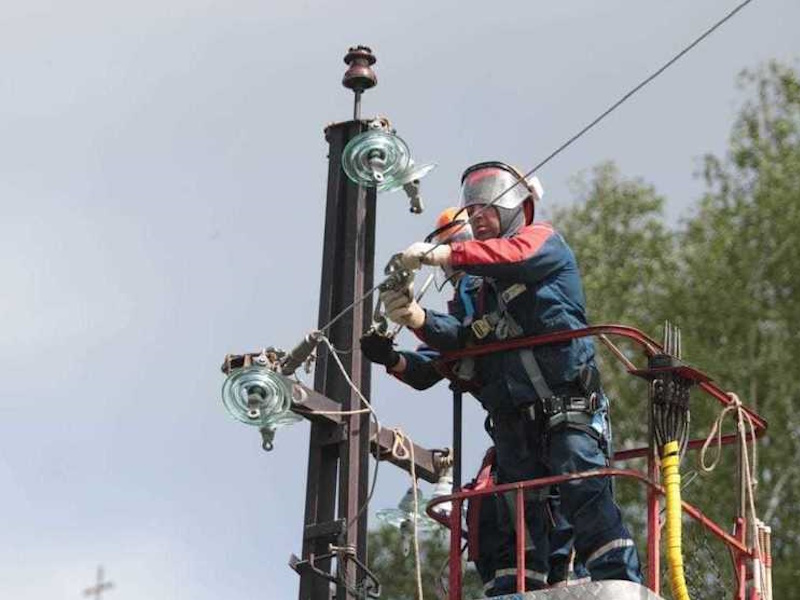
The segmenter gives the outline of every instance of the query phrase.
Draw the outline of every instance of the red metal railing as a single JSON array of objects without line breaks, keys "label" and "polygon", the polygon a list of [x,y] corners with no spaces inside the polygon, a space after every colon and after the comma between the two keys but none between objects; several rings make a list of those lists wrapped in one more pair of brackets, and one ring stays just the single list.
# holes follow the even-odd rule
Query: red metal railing
[{"label": "red metal railing", "polygon": [[[430,517],[451,530],[450,583],[450,600],[460,600],[461,576],[460,562],[461,550],[460,540],[464,534],[460,530],[462,503],[471,498],[514,491],[517,495],[515,520],[516,524],[517,592],[525,592],[525,553],[524,490],[540,488],[575,480],[609,476],[635,479],[646,485],[659,496],[664,496],[664,489],[641,472],[636,470],[612,468],[601,469],[494,486],[488,490],[462,491],[449,496],[436,498],[428,504],[427,512]],[[754,550],[746,546],[744,538],[744,527],[737,524],[734,536],[728,533],[699,509],[690,503],[682,501],[682,510],[727,545],[736,555],[737,573],[745,560],[755,558]],[[452,502],[452,511],[449,516],[443,516],[435,510],[436,506],[446,502]],[[743,581],[735,598],[745,600]],[[660,562],[656,548],[655,568],[660,570]],[[654,531],[648,523],[648,538],[652,537]],[[657,594],[659,589],[654,589],[648,581],[648,587]],[[458,523],[459,527],[453,528],[453,523]],[[656,523],[655,531],[659,530]]]},{"label": "red metal railing", "polygon": [[[656,594],[660,594],[660,546],[659,501],[665,490],[659,485],[659,470],[655,448],[652,442],[650,446],[615,452],[614,461],[647,457],[647,473],[629,469],[608,468],[541,478],[527,481],[497,485],[485,490],[462,490],[448,496],[435,499],[427,505],[427,514],[450,530],[449,600],[461,600],[462,577],[461,566],[461,540],[464,534],[461,529],[463,502],[474,497],[514,491],[516,495],[516,526],[517,592],[525,592],[525,520],[523,495],[525,490],[546,487],[573,480],[601,477],[623,477],[636,480],[648,487],[647,502],[647,587]],[[640,345],[648,358],[662,351],[659,344],[637,329],[619,325],[601,325],[576,330],[556,332],[543,335],[516,339],[476,346],[444,355],[441,362],[447,363],[469,356],[477,356],[492,352],[531,347],[589,336],[610,335],[625,337]],[[736,580],[735,600],[746,600],[747,561],[758,558],[755,550],[746,545],[747,522],[741,516],[736,518],[733,536],[694,506],[683,500],[682,510],[728,546],[734,556]],[[681,375],[696,382],[701,390],[727,407],[734,401],[706,375],[695,369],[687,367],[681,370]],[[767,422],[756,413],[744,408],[753,423],[756,437],[760,437],[766,429]],[[452,510],[449,516],[443,516],[435,511],[435,507],[446,502],[452,502]],[[722,436],[722,444],[731,444],[740,439],[735,435]],[[702,446],[705,440],[694,439],[689,441],[688,448],[695,449]],[[631,374],[647,378],[648,370],[629,370]],[[759,598],[758,592],[751,594],[750,600]],[[746,439],[748,443],[755,443],[749,434]]]},{"label": "red metal railing", "polygon": [[[588,336],[612,335],[626,338],[638,344],[648,358],[657,354],[662,350],[660,344],[636,328],[620,325],[599,325],[578,329],[554,332],[542,335],[525,337],[478,345],[443,354],[440,361],[446,364],[465,357],[478,356],[500,351],[533,347],[567,341]],[[713,383],[710,378],[699,370],[688,367],[680,373],[687,378],[697,382],[702,390],[726,406],[732,405],[733,401],[726,392]],[[757,414],[745,408],[745,410],[752,420],[759,436],[765,431],[767,425],[765,420]],[[642,376],[646,373],[646,369],[629,371],[633,375]]]}]

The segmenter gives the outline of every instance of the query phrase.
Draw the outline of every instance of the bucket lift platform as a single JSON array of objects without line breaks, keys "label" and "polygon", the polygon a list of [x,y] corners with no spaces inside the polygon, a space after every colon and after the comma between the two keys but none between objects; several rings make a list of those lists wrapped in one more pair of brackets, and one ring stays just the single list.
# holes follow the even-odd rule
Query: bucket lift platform
[{"label": "bucket lift platform", "polygon": [[[665,325],[665,341],[663,346],[639,330],[621,325],[599,325],[575,330],[558,331],[525,338],[517,338],[470,347],[444,355],[440,361],[447,363],[470,356],[564,342],[587,336],[621,336],[640,346],[648,360],[647,369],[637,369],[634,363],[612,344],[613,352],[625,365],[629,373],[650,381],[651,434],[648,445],[614,452],[614,461],[644,458],[648,461],[646,470],[609,467],[586,471],[548,476],[521,482],[496,484],[483,488],[465,487],[453,494],[436,498],[427,504],[426,514],[450,530],[450,544],[448,600],[462,600],[462,568],[463,540],[469,537],[463,526],[464,503],[480,495],[516,494],[514,519],[517,593],[498,597],[507,600],[659,600],[661,564],[661,497],[667,493],[660,480],[656,437],[653,432],[656,402],[654,382],[674,377],[693,385],[729,410],[736,410],[739,419],[750,423],[749,432],[743,424],[735,433],[719,434],[716,441],[719,446],[735,444],[739,458],[737,477],[739,494],[743,498],[752,491],[751,476],[745,476],[746,452],[766,430],[767,423],[760,415],[743,406],[737,397],[722,390],[703,373],[681,362],[673,348],[680,348],[680,338],[675,329]],[[646,587],[625,581],[604,581],[534,592],[524,592],[526,547],[525,494],[533,490],[596,477],[626,478],[644,485],[647,490],[647,538]],[[727,545],[733,559],[735,581],[730,593],[733,600],[770,600],[771,572],[770,530],[751,512],[740,510],[735,513],[732,533],[712,520],[696,507],[679,497],[680,512],[696,521],[706,531]],[[686,450],[706,447],[710,438],[688,439],[688,428],[677,435]],[[452,506],[449,517],[435,508],[446,502]],[[764,592],[750,585],[758,576],[763,583]],[[678,404],[681,410],[689,409]]]},{"label": "bucket lift platform", "polygon": [[647,588],[630,581],[614,581],[600,581],[534,592],[517,593],[497,597],[493,600],[664,600]]}]

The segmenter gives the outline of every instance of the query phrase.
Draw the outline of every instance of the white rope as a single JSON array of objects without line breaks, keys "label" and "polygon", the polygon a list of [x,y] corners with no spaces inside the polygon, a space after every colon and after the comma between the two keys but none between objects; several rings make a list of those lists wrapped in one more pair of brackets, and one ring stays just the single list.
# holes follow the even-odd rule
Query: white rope
[{"label": "white rope", "polygon": [[[736,420],[736,428],[739,439],[739,443],[742,465],[742,475],[745,494],[743,509],[744,516],[752,528],[750,534],[756,557],[756,571],[754,571],[755,584],[758,588],[762,598],[769,598],[770,591],[768,587],[766,568],[760,534],[758,526],[759,521],[755,504],[755,495],[754,491],[757,484],[754,474],[757,468],[757,451],[755,426],[751,416],[744,409],[741,401],[735,393],[728,393],[732,403],[721,411],[703,445],[699,457],[699,466],[702,471],[708,473],[715,469],[721,457],[722,435],[722,423],[727,413],[734,413]],[[716,433],[717,452],[714,459],[708,466],[705,459],[707,451]],[[752,464],[748,449],[748,429],[752,448]],[[750,518],[746,518],[749,511]]]},{"label": "white rope", "polygon": [[[371,406],[354,384],[348,374],[338,355],[338,350],[332,344],[328,338],[320,334],[320,341],[322,341],[328,346],[331,351],[331,355],[334,359],[342,374],[351,388],[355,391],[359,398],[367,407],[362,409],[326,411],[314,409],[313,413],[318,415],[347,416],[360,414],[371,413],[377,418]],[[301,410],[304,407],[300,405]]]},{"label": "white rope", "polygon": [[314,414],[344,416],[362,414],[369,412],[374,418],[376,425],[376,436],[380,432],[381,426],[377,414],[370,403],[364,396],[352,380],[338,355],[337,351],[330,340],[323,334],[319,334],[320,340],[331,350],[331,355],[340,370],[343,377],[362,403],[367,408],[344,411],[322,411],[314,410]]},{"label": "white rope", "polygon": [[[417,480],[415,470],[414,445],[413,441],[399,428],[392,429],[394,436],[391,452],[394,458],[401,460],[408,460],[410,465],[410,472],[412,481],[413,499],[413,540],[415,560],[415,571],[418,600],[424,600],[422,584],[420,554],[419,547],[418,524],[418,513],[419,509]],[[406,440],[408,443],[408,450],[405,445]]]},{"label": "white rope", "polygon": [[[418,513],[419,509],[418,488],[415,465],[414,442],[399,428],[395,428],[391,430],[394,435],[391,451],[392,456],[398,460],[405,460],[409,461],[413,493],[413,538],[415,557],[415,570],[418,600],[424,600],[422,585],[421,567],[418,534]],[[320,341],[326,344],[331,351],[331,355],[348,384],[366,408],[348,411],[313,411],[317,414],[344,415],[360,414],[367,412],[371,413],[376,425],[375,437],[378,436],[382,428],[376,412],[372,406],[352,380],[338,356],[335,348],[331,342],[324,334],[320,334]],[[366,508],[374,490],[375,478],[373,482],[373,489],[370,493],[365,503],[358,512],[358,516]],[[376,455],[376,464],[380,462],[380,457]],[[408,448],[404,445],[408,441]]]},{"label": "white rope", "polygon": [[[375,432],[370,441],[378,437],[382,428],[377,415],[372,406],[352,380],[346,370],[343,364],[339,358],[335,348],[331,342],[325,335],[320,333],[319,340],[327,345],[330,350],[334,360],[346,381],[366,408],[347,411],[314,411],[315,414],[323,414],[341,416],[360,414],[370,412],[375,424]],[[348,529],[353,523],[357,522],[370,503],[376,489],[380,461],[379,450],[375,457],[375,467],[373,472],[371,488],[364,503],[346,525]]]}]

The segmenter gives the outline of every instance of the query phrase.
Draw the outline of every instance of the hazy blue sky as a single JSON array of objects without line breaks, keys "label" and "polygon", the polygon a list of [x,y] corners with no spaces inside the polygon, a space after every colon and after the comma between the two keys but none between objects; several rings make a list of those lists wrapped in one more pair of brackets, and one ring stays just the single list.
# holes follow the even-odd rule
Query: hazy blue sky
[{"label": "hazy blue sky", "polygon": [[[422,217],[410,215],[402,194],[379,198],[377,262],[425,235],[435,214],[456,199],[459,172],[474,161],[498,158],[529,168],[735,4],[726,0],[623,1],[374,3],[210,1],[120,2],[5,0],[0,8],[0,332],[0,597],[30,600],[77,599],[101,562],[117,585],[109,600],[292,598],[298,578],[285,564],[290,553],[300,551],[308,425],[279,432],[274,453],[261,452],[257,432],[231,420],[221,408],[219,364],[225,353],[273,345],[290,346],[316,323],[326,167],[325,124],[351,115],[352,95],[340,86],[347,46],[365,42],[377,53],[379,86],[364,96],[364,114],[388,114],[418,160],[440,163],[422,186],[429,209]],[[668,198],[669,220],[674,223],[703,190],[693,174],[703,153],[723,151],[740,96],[735,87],[735,73],[770,58],[793,60],[800,54],[800,4],[794,0],[759,0],[540,173],[549,207],[569,201],[569,177],[606,159],[616,160],[624,174],[649,180]],[[400,425],[425,446],[448,444],[449,395],[444,386],[420,395],[376,373],[375,402],[385,425]],[[409,484],[404,473],[384,466],[374,507],[394,504]],[[486,444],[480,411],[470,404],[467,416],[468,474]]]}]

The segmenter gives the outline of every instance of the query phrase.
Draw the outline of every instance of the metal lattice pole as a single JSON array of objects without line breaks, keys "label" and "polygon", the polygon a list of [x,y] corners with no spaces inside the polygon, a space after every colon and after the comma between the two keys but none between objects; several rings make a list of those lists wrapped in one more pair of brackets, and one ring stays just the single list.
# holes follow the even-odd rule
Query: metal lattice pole
[{"label": "metal lattice pole", "polygon": [[[367,127],[360,119],[360,101],[363,91],[374,86],[377,80],[370,66],[376,61],[369,48],[359,46],[350,50],[345,58],[348,68],[342,84],[355,92],[354,120],[329,125],[324,132],[329,145],[329,166],[319,312],[320,326],[328,322],[344,308],[362,296],[373,284],[376,192],[356,185],[345,176],[341,166],[341,154],[347,142]],[[341,426],[312,421],[309,454],[303,541],[303,560],[329,553],[330,545],[352,548],[358,560],[366,564],[367,511],[356,518],[367,497],[370,433],[369,414],[355,414],[344,418]],[[315,369],[315,390],[340,402],[343,411],[361,408],[358,399],[331,360],[327,349],[320,348]],[[328,336],[336,348],[353,348],[371,321],[371,300],[366,300],[332,326]],[[299,599],[304,600],[330,600],[329,582],[310,569],[301,573]],[[360,352],[352,352],[342,358],[349,375],[368,399],[370,389],[370,366],[362,360]],[[345,580],[337,583],[336,600],[356,597],[347,589],[357,587],[364,576],[351,562],[347,562],[336,567]],[[315,563],[315,568],[331,573],[331,558]],[[338,518],[333,518],[338,505]]]}]

